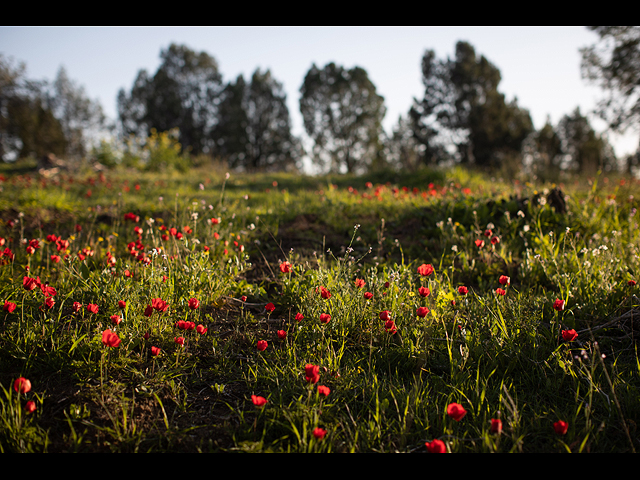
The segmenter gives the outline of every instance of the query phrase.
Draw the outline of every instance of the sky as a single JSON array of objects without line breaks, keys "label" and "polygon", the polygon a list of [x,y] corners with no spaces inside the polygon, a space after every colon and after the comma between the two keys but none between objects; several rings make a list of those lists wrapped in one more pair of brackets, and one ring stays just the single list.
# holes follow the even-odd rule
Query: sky
[{"label": "sky", "polygon": [[[517,97],[519,107],[529,109],[535,128],[542,128],[548,116],[554,125],[564,116],[579,107],[583,115],[589,114],[603,94],[599,88],[581,79],[579,49],[596,43],[599,36],[583,27],[20,27],[0,26],[0,54],[26,64],[26,77],[36,80],[54,80],[61,66],[65,68],[70,79],[84,88],[88,97],[101,103],[106,114],[113,121],[116,116],[116,100],[119,89],[130,90],[139,70],[155,73],[160,64],[160,52],[172,43],[183,44],[195,51],[204,51],[215,58],[225,83],[242,74],[247,80],[256,69],[270,69],[273,76],[284,85],[294,135],[303,137],[304,130],[299,109],[300,88],[307,72],[313,63],[321,68],[331,61],[350,69],[356,65],[365,69],[380,95],[384,97],[387,111],[383,125],[389,134],[401,115],[406,115],[414,99],[423,97],[424,91],[421,80],[421,60],[426,50],[433,50],[439,60],[454,56],[456,41],[466,40],[500,70],[502,78],[499,88],[509,102]],[[638,148],[638,132],[631,132],[624,136],[608,135],[618,157],[633,152]],[[604,133],[605,124],[593,116],[588,115],[595,130]]]}]

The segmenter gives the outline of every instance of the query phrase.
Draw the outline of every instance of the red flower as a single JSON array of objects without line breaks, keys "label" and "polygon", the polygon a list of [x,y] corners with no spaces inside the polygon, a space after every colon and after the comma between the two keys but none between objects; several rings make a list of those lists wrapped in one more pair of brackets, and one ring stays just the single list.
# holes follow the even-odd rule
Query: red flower
[{"label": "red flower", "polygon": [[112,322],[116,325],[118,325],[121,323],[122,319],[120,316],[113,314],[110,318]]},{"label": "red flower", "polygon": [[158,356],[160,354],[161,350],[159,347],[152,346],[151,349],[151,354],[154,356]]},{"label": "red flower", "polygon": [[103,332],[102,337],[102,342],[105,346],[112,347],[117,347],[121,344],[121,340],[115,332],[113,332],[109,329],[108,329]]},{"label": "red flower", "polygon": [[208,328],[207,328],[202,325],[198,325],[196,328],[197,333],[201,334],[199,335],[203,335],[208,332]]},{"label": "red flower", "polygon": [[247,298],[246,296],[241,296],[240,300],[243,302],[246,302]]},{"label": "red flower", "polygon": [[185,341],[184,337],[174,337],[174,342],[179,345],[184,346]]},{"label": "red flower", "polygon": [[327,324],[331,319],[331,317],[329,314],[323,313],[321,314],[320,315],[320,319],[321,323]]},{"label": "red flower", "polygon": [[283,330],[278,330],[277,333],[278,338],[282,340],[283,339],[285,339],[287,335],[287,332]]},{"label": "red flower", "polygon": [[57,255],[51,255],[51,261],[53,261],[55,263],[59,263],[61,259],[61,257]]},{"label": "red flower", "polygon": [[152,314],[154,309],[153,308],[151,305],[148,305],[145,309],[144,314],[145,316],[150,317]]},{"label": "red flower", "polygon": [[422,264],[422,265],[418,267],[417,271],[420,275],[424,276],[428,276],[432,274],[434,272],[434,268],[432,264]]},{"label": "red flower", "polygon": [[327,431],[319,427],[318,427],[313,430],[313,435],[316,439],[321,440],[323,439],[327,432]]},{"label": "red flower", "polygon": [[119,308],[121,309],[125,309],[126,307],[126,301],[122,300],[121,299],[118,303]]},{"label": "red flower", "polygon": [[152,308],[156,310],[161,312],[165,312],[168,308],[168,303],[165,301],[159,298],[153,298],[151,304]]},{"label": "red flower", "polygon": [[560,420],[553,424],[554,429],[556,434],[563,435],[567,434],[568,427],[568,423],[564,421]]},{"label": "red flower", "polygon": [[34,290],[38,285],[39,283],[39,279],[36,279],[25,276],[23,279],[23,286],[25,290],[30,291]]},{"label": "red flower", "polygon": [[257,343],[257,347],[258,351],[262,351],[266,350],[268,346],[268,342],[265,340],[259,340]]},{"label": "red flower", "polygon": [[458,293],[461,295],[466,295],[468,292],[468,288],[464,286],[459,286],[458,289]]},{"label": "red flower", "polygon": [[447,453],[446,446],[444,442],[440,440],[436,439],[435,439],[431,442],[425,442],[425,444],[429,453]]},{"label": "red flower", "polygon": [[565,301],[560,299],[556,299],[553,305],[553,308],[558,311],[560,311],[564,310],[565,305]]},{"label": "red flower", "polygon": [[494,246],[498,244],[500,241],[500,239],[496,236],[495,236],[491,238],[491,242]]},{"label": "red flower", "polygon": [[510,285],[510,277],[509,277],[505,275],[501,275],[499,278],[499,283],[502,285]]},{"label": "red flower", "polygon": [[506,291],[504,289],[498,288],[497,287],[496,292],[497,294],[502,296],[506,295]]},{"label": "red flower", "polygon": [[55,305],[55,302],[52,297],[48,297],[45,301],[45,306],[50,309]]},{"label": "red flower", "polygon": [[319,385],[318,388],[318,393],[323,396],[326,397],[330,394],[330,388],[322,385]]},{"label": "red flower", "polygon": [[460,421],[466,414],[467,413],[465,409],[460,404],[456,403],[452,403],[448,405],[447,410],[447,415],[454,419],[456,421]]},{"label": "red flower", "polygon": [[256,407],[262,407],[268,402],[264,397],[253,395],[251,395],[251,399],[253,403]]},{"label": "red flower", "polygon": [[484,232],[485,237],[490,237],[492,234],[492,230],[488,229]]},{"label": "red flower", "polygon": [[423,297],[426,297],[430,295],[430,291],[429,288],[425,287],[420,287],[418,290],[419,294]]},{"label": "red flower", "polygon": [[429,313],[429,309],[426,307],[418,307],[417,311],[417,315],[420,317],[424,318]]},{"label": "red flower", "polygon": [[397,332],[397,328],[394,321],[393,320],[389,320],[387,321],[386,321],[384,326],[386,331],[391,334],[393,335],[394,334]]},{"label": "red flower", "polygon": [[9,313],[11,313],[16,309],[17,305],[14,303],[9,301],[5,301],[4,305],[3,310]]},{"label": "red flower", "polygon": [[562,330],[561,335],[562,333],[562,337],[565,342],[570,342],[575,340],[578,336],[577,332],[573,329],[569,330]]},{"label": "red flower", "polygon": [[638,283],[634,280],[629,280],[628,283],[629,286],[634,286]]},{"label": "red flower", "polygon": [[18,393],[24,394],[28,393],[31,389],[31,382],[27,379],[23,377],[20,377],[14,381],[14,390]]},{"label": "red flower", "polygon": [[373,298],[373,294],[370,292],[365,292],[364,294],[364,298],[367,300],[371,300]]},{"label": "red flower", "polygon": [[319,371],[319,366],[311,364],[307,364],[305,367],[305,374],[306,380],[308,383],[312,383],[314,384],[318,382],[320,378]]},{"label": "red flower", "polygon": [[502,426],[502,421],[499,419],[491,419],[491,423],[490,432],[499,434],[502,432],[503,424]]},{"label": "red flower", "polygon": [[94,304],[89,304],[87,305],[87,309],[90,313],[97,314],[99,310],[99,309],[98,305]]},{"label": "red flower", "polygon": [[189,301],[189,308],[193,310],[197,309],[199,306],[199,301],[195,298],[191,298]]},{"label": "red flower", "polygon": [[485,247],[484,246],[485,244],[484,240],[478,239],[476,240],[475,241],[475,245],[479,248]]},{"label": "red flower", "polygon": [[364,279],[356,279],[355,282],[355,287],[359,289],[364,287],[366,283]]},{"label": "red flower", "polygon": [[323,299],[327,299],[331,298],[331,294],[328,289],[327,289],[323,286],[321,286],[320,289],[321,295]]},{"label": "red flower", "polygon": [[269,303],[265,306],[265,309],[268,313],[272,313],[275,309],[275,307],[273,303]]},{"label": "red flower", "polygon": [[303,317],[302,313],[297,313],[295,317],[295,320],[299,322],[303,320],[304,319],[304,315]]},{"label": "red flower", "polygon": [[36,405],[34,401],[31,400],[27,402],[25,406],[25,411],[28,413],[32,413],[36,411]]},{"label": "red flower", "polygon": [[286,261],[284,262],[282,262],[279,267],[281,272],[284,273],[289,273],[291,270],[291,266],[290,262]]},{"label": "red flower", "polygon": [[390,315],[390,311],[386,310],[381,312],[380,312],[379,316],[380,320],[385,321],[387,321],[391,319]]},{"label": "red flower", "polygon": [[79,313],[82,309],[83,305],[79,302],[77,302],[77,301],[73,303],[73,310],[75,314]]}]

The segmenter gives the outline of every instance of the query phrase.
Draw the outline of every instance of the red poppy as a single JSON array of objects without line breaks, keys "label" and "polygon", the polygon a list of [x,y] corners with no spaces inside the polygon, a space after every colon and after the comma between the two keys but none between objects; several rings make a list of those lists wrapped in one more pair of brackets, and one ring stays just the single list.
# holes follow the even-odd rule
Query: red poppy
[{"label": "red poppy", "polygon": [[436,439],[435,439],[431,442],[425,442],[425,444],[429,453],[447,453],[446,446],[444,442],[440,440]]},{"label": "red poppy", "polygon": [[199,306],[199,301],[195,298],[191,298],[189,301],[189,308],[193,310],[197,309]]},{"label": "red poppy", "polygon": [[364,294],[364,298],[367,300],[371,300],[373,298],[373,294],[370,292],[365,292]]},{"label": "red poppy", "polygon": [[391,315],[390,311],[386,310],[381,312],[380,312],[379,316],[380,320],[385,321],[387,321],[391,319],[390,315]]},{"label": "red poppy", "polygon": [[492,234],[492,230],[488,229],[484,232],[485,237],[490,237]]},{"label": "red poppy", "polygon": [[17,305],[14,303],[9,301],[5,301],[3,308],[3,310],[9,313],[11,313],[16,309]]},{"label": "red poppy", "polygon": [[184,337],[174,337],[174,342],[179,345],[184,346],[185,341]]},{"label": "red poppy", "polygon": [[326,324],[331,320],[331,316],[329,314],[323,313],[321,314],[320,315],[320,322]]},{"label": "red poppy", "polygon": [[318,393],[323,396],[326,397],[330,394],[330,388],[323,385],[319,385],[318,388]]},{"label": "red poppy", "polygon": [[242,302],[246,302],[247,301],[247,297],[245,296],[241,296],[240,299]]},{"label": "red poppy", "polygon": [[424,318],[429,313],[429,309],[426,307],[418,307],[417,311],[417,315],[420,317]]},{"label": "red poppy", "polygon": [[634,286],[638,283],[634,280],[629,280],[628,283],[629,286]]},{"label": "red poppy", "polygon": [[485,244],[484,240],[478,239],[476,240],[475,241],[475,245],[479,248],[485,247],[484,246]]},{"label": "red poppy", "polygon": [[299,322],[303,320],[304,318],[304,317],[301,313],[297,313],[295,317],[295,320]]},{"label": "red poppy", "polygon": [[25,411],[28,413],[32,413],[36,411],[36,405],[34,401],[31,400],[27,402],[25,406]]},{"label": "red poppy", "polygon": [[50,309],[55,305],[55,302],[53,298],[52,297],[48,297],[45,301],[45,306]]},{"label": "red poppy", "polygon": [[430,291],[429,288],[425,287],[420,287],[418,290],[419,294],[423,297],[426,297],[430,295]]},{"label": "red poppy", "polygon": [[152,346],[151,349],[151,354],[154,356],[158,356],[160,354],[161,350],[159,347]]},{"label": "red poppy", "polygon": [[357,289],[363,288],[366,284],[365,280],[363,279],[356,279],[355,281],[355,285]]},{"label": "red poppy", "polygon": [[564,310],[565,305],[565,301],[560,299],[556,299],[554,302],[553,307],[555,310],[560,311]]},{"label": "red poppy", "polygon": [[505,275],[501,275],[499,278],[499,283],[502,285],[510,285],[510,277],[509,277]]},{"label": "red poppy", "polygon": [[165,312],[168,308],[168,303],[165,301],[159,298],[153,298],[152,301],[151,306],[156,310],[161,312]]},{"label": "red poppy", "polygon": [[28,393],[31,389],[31,382],[27,379],[23,377],[20,377],[14,381],[14,390],[18,393],[24,394]]},{"label": "red poppy", "polygon": [[324,438],[327,432],[327,431],[319,427],[318,427],[313,430],[313,435],[316,439],[321,440]]},{"label": "red poppy", "polygon": [[94,304],[88,304],[87,307],[87,311],[91,312],[89,313],[97,314],[99,310],[99,309],[98,305]]},{"label": "red poppy", "polygon": [[197,333],[201,335],[203,335],[208,332],[208,328],[207,328],[202,325],[198,325],[196,328]]},{"label": "red poppy", "polygon": [[27,276],[26,275],[23,279],[23,286],[25,290],[30,291],[34,290],[38,285],[40,282],[39,283],[39,278],[37,279],[31,278]]},{"label": "red poppy", "polygon": [[122,318],[120,316],[113,314],[110,318],[113,324],[118,325],[122,322]]},{"label": "red poppy", "polygon": [[319,366],[311,364],[307,364],[305,367],[305,377],[307,382],[309,383],[313,383],[314,384],[318,382],[320,378],[319,371]]},{"label": "red poppy", "polygon": [[144,314],[145,316],[150,317],[152,314],[154,309],[153,308],[151,305],[148,305],[145,309]]},{"label": "red poppy", "polygon": [[53,261],[55,263],[59,263],[61,259],[61,257],[57,255],[51,255],[51,261]]},{"label": "red poppy", "polygon": [[289,273],[291,270],[291,266],[290,262],[286,261],[284,262],[282,262],[279,267],[281,272],[284,273]]},{"label": "red poppy", "polygon": [[273,303],[269,303],[265,306],[265,309],[268,313],[272,313],[275,309],[275,307]]},{"label": "red poppy", "polygon": [[466,295],[468,292],[468,288],[464,286],[459,286],[458,289],[458,293],[461,295]]},{"label": "red poppy", "polygon": [[283,330],[278,330],[277,333],[278,338],[282,340],[283,339],[285,339],[287,335],[287,332]]},{"label": "red poppy", "polygon": [[251,395],[251,399],[253,403],[256,407],[262,407],[268,402],[264,397],[253,395]]},{"label": "red poppy", "polygon": [[328,289],[327,289],[323,286],[321,286],[320,289],[321,295],[323,299],[327,299],[331,298],[331,294]]},{"label": "red poppy", "polygon": [[562,330],[561,334],[564,341],[566,342],[570,342],[575,340],[578,336],[577,332],[573,329],[569,330]]},{"label": "red poppy", "polygon": [[502,426],[502,421],[499,419],[491,419],[491,423],[490,432],[499,434],[502,432],[503,424]]},{"label": "red poppy", "polygon": [[384,326],[386,331],[391,334],[393,335],[394,334],[397,332],[397,328],[394,321],[393,320],[389,320],[387,321],[386,321]]},{"label": "red poppy", "polygon": [[121,309],[125,309],[126,307],[126,301],[122,300],[121,299],[118,303],[119,308]]},{"label": "red poppy", "polygon": [[500,241],[500,239],[496,236],[495,236],[491,238],[491,241],[492,245],[497,245]]},{"label": "red poppy", "polygon": [[79,313],[82,309],[83,305],[79,302],[77,302],[77,301],[73,303],[73,310],[75,314]]},{"label": "red poppy", "polygon": [[432,274],[434,272],[434,268],[432,264],[422,264],[422,265],[418,267],[417,271],[420,275],[424,276],[428,276]]},{"label": "red poppy", "polygon": [[502,296],[506,295],[506,291],[504,289],[498,288],[497,287],[496,292],[497,294]]},{"label": "red poppy", "polygon": [[103,332],[102,337],[102,342],[105,346],[112,347],[117,347],[121,344],[121,340],[115,332],[113,332],[109,329],[108,329]]},{"label": "red poppy", "polygon": [[568,423],[564,421],[560,420],[553,424],[554,429],[555,433],[560,435],[564,435],[567,433],[568,427]]},{"label": "red poppy", "polygon": [[266,350],[268,346],[268,342],[265,340],[259,340],[257,343],[257,349],[258,351],[262,351]]},{"label": "red poppy", "polygon": [[447,408],[447,415],[454,419],[456,421],[460,421],[467,413],[463,406],[457,403],[450,403]]}]

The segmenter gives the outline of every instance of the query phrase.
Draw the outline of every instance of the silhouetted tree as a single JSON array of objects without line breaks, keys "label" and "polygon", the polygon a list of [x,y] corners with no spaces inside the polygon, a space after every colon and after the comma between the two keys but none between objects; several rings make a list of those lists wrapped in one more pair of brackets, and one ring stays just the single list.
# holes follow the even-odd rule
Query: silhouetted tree
[{"label": "silhouetted tree", "polygon": [[383,97],[377,94],[376,89],[365,70],[359,67],[349,69],[329,63],[320,70],[314,63],[306,74],[301,90],[300,108],[306,132],[314,142],[312,156],[313,162],[322,168],[328,167],[330,171],[338,172],[344,170],[350,172],[363,171],[380,161],[382,122],[386,110]]},{"label": "silhouetted tree", "polygon": [[391,135],[385,141],[385,152],[388,164],[398,170],[416,171],[423,162],[424,146],[417,141],[414,135],[414,127],[411,116],[400,116],[396,125],[392,129]]},{"label": "silhouetted tree", "polygon": [[557,128],[558,134],[562,142],[562,150],[568,157],[569,162],[568,166],[571,170],[590,175],[595,174],[598,169],[609,171],[617,169],[617,161],[612,148],[606,139],[596,133],[591,126],[588,119],[576,108],[572,114],[564,116],[560,121]]},{"label": "silhouetted tree", "polygon": [[205,52],[198,53],[182,45],[171,44],[169,48],[161,51],[162,63],[152,78],[145,70],[140,70],[129,94],[121,90],[118,95],[118,114],[124,134],[147,135],[154,129],[161,132],[176,128],[180,129],[180,140],[183,146],[190,147],[193,153],[213,153],[215,144],[212,133],[218,119],[218,104],[223,85],[216,60]]},{"label": "silhouetted tree", "polygon": [[529,113],[517,105],[517,100],[507,103],[504,96],[497,90],[501,79],[500,71],[482,55],[478,58],[473,47],[468,42],[457,42],[455,59],[437,60],[433,51],[426,51],[422,61],[423,82],[426,92],[422,101],[415,100],[411,112],[415,127],[414,136],[425,145],[425,163],[446,159],[446,154],[454,145],[459,162],[470,163],[485,167],[498,167],[508,159],[519,159],[522,143],[534,129]]},{"label": "silhouetted tree", "polygon": [[561,170],[564,157],[562,146],[562,142],[556,130],[553,126],[548,116],[545,125],[539,130],[532,133],[529,138],[525,141],[527,152],[530,155],[532,167],[541,178],[546,179],[556,179]]}]

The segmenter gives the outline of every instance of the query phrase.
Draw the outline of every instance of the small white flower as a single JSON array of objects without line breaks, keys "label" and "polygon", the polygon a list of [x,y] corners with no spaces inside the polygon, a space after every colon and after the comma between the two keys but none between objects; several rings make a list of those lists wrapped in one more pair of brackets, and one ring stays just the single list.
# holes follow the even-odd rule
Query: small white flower
[{"label": "small white flower", "polygon": [[529,232],[530,228],[530,226],[528,225],[524,225],[523,230],[525,232]]},{"label": "small white flower", "polygon": [[517,217],[518,216],[522,218],[526,217],[525,216],[524,212],[521,210],[520,209],[517,213]]},{"label": "small white flower", "polygon": [[458,252],[458,248],[457,245],[453,245],[451,248],[452,251],[457,252]]}]

